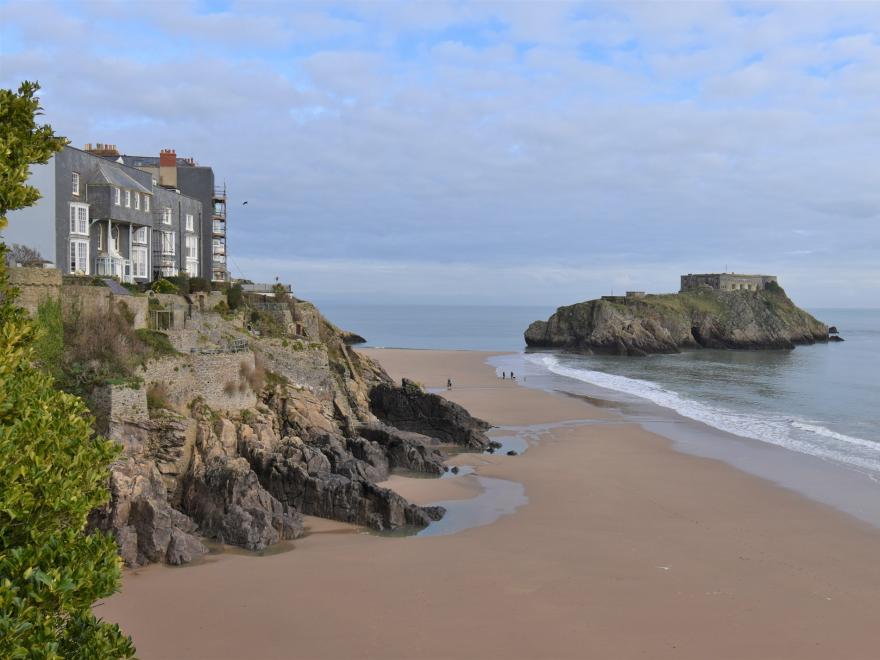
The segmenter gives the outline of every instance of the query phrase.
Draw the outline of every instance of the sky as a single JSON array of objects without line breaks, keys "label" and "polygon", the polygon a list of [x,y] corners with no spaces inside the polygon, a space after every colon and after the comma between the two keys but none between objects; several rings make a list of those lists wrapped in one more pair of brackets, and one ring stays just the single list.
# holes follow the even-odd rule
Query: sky
[{"label": "sky", "polygon": [[354,2],[108,1],[96,2],[0,2],[0,86],[15,87],[22,79],[39,80],[46,121],[79,148],[87,142],[116,143],[124,153],[146,155],[168,147],[211,167],[228,188],[232,276],[291,282],[298,297],[335,302],[559,305],[626,290],[675,291],[680,273],[730,271],[775,274],[796,302],[807,307],[880,307],[880,2],[689,2],[685,3],[453,2]]}]

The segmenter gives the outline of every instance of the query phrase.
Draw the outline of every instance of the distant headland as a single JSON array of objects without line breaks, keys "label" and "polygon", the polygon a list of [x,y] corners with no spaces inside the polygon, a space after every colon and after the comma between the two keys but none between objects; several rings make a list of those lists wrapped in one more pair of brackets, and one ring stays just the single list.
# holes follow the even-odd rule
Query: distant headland
[{"label": "distant headland", "polygon": [[829,340],[829,328],[793,303],[779,284],[776,276],[729,273],[683,274],[679,293],[650,294],[640,291],[628,291],[624,296],[607,296],[559,308],[547,321],[534,321],[525,332],[524,337],[528,347],[551,347],[572,349],[590,353],[633,355],[679,352],[684,349],[713,348],[740,349],[789,349],[799,345]]}]

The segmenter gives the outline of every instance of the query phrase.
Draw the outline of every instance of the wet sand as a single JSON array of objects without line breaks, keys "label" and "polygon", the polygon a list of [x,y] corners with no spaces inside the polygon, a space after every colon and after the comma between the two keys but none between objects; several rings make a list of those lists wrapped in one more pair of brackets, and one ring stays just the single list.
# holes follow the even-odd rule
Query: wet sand
[{"label": "wet sand", "polygon": [[[496,425],[522,425],[593,419],[597,422],[549,429],[521,456],[455,456],[456,464],[473,464],[477,475],[521,483],[529,502],[492,523],[444,536],[384,538],[358,532],[352,526],[310,519],[314,534],[294,543],[294,551],[261,557],[223,554],[188,568],[152,566],[125,574],[122,592],[96,608],[98,615],[118,622],[133,636],[141,658],[876,658],[880,611],[880,531],[721,463],[672,451],[668,441],[582,400],[533,390],[497,378],[482,352],[367,350],[396,378],[407,375],[429,387],[444,387],[449,376],[456,386],[446,395]],[[480,491],[474,475],[441,480],[392,478],[388,484],[420,503],[477,497]]]}]

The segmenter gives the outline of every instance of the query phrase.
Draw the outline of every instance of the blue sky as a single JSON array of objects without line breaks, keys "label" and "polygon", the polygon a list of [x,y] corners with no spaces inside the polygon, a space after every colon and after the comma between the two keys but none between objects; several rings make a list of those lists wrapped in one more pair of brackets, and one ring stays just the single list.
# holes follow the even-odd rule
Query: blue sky
[{"label": "blue sky", "polygon": [[47,120],[77,146],[96,141],[115,143],[126,153],[152,154],[167,146],[212,166],[231,191],[230,240],[234,276],[288,279],[301,297],[364,302],[563,304],[622,289],[675,290],[679,273],[728,270],[777,274],[794,299],[807,306],[880,306],[880,3],[747,3],[381,2],[10,2],[0,3],[0,83],[8,87],[24,79],[40,80]]}]

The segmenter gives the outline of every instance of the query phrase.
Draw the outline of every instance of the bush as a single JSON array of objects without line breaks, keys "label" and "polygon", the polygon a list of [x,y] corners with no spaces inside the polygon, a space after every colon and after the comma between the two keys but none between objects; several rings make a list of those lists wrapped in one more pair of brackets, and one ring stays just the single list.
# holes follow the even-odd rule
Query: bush
[{"label": "bush", "polygon": [[243,298],[243,290],[240,283],[236,283],[227,288],[227,305],[232,310],[238,309],[241,306]]},{"label": "bush", "polygon": [[151,290],[157,293],[164,294],[174,294],[178,293],[178,287],[168,279],[163,278],[152,283]]},{"label": "bush", "polygon": [[200,292],[211,292],[211,283],[208,279],[200,277],[193,277],[189,279],[189,290],[191,293]]},{"label": "bush", "polygon": [[149,357],[160,357],[166,355],[172,355],[177,353],[166,334],[156,330],[144,329],[139,329],[134,332],[144,346],[149,349]]},{"label": "bush", "polygon": [[64,330],[62,308],[59,300],[47,298],[38,306],[35,322],[38,332],[33,345],[34,355],[34,362],[37,367],[57,378],[61,373],[61,366],[64,355]]},{"label": "bush", "polygon": [[15,308],[6,277],[5,261],[0,257],[0,475],[0,655],[11,658],[42,657],[130,657],[135,653],[131,641],[115,626],[96,619],[90,607],[98,599],[111,595],[119,586],[121,564],[113,537],[103,533],[85,534],[88,512],[107,502],[109,466],[121,450],[115,443],[95,435],[87,408],[80,398],[55,389],[52,377],[35,367],[34,340],[41,332]]}]

